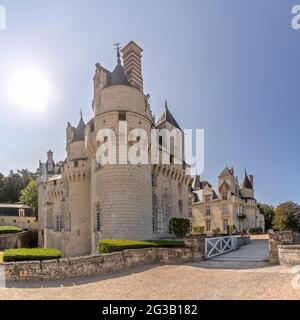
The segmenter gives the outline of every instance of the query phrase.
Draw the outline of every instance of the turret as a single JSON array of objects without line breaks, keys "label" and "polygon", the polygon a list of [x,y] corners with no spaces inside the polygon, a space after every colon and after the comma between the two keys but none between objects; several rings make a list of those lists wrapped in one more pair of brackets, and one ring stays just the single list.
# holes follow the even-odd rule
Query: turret
[{"label": "turret", "polygon": [[54,171],[55,163],[53,159],[53,151],[51,150],[50,149],[47,153],[47,163],[46,161],[47,174],[54,174]]},{"label": "turret", "polygon": [[[152,199],[151,164],[142,164],[136,165],[129,162],[119,163],[119,154],[128,155],[129,148],[138,141],[132,141],[127,150],[119,150],[119,130],[122,125],[127,125],[128,129],[125,136],[133,129],[143,129],[150,140],[150,133],[153,125],[151,112],[148,101],[142,90],[141,74],[137,79],[135,71],[131,74],[128,66],[131,62],[127,52],[131,46],[127,46],[122,50],[124,59],[124,68],[122,64],[119,44],[117,44],[117,65],[111,73],[98,65],[94,79],[96,88],[93,102],[94,118],[92,123],[88,123],[86,131],[86,148],[92,161],[91,166],[91,197],[92,201],[91,206],[93,211],[92,220],[93,230],[92,245],[94,249],[99,239],[108,239],[113,237],[117,239],[152,239]],[[97,134],[103,129],[108,129],[114,131],[116,138],[116,164],[101,164],[97,162],[96,155],[99,145],[106,143],[96,141]]]},{"label": "turret", "polygon": [[85,129],[86,125],[83,119],[82,112],[80,112],[80,120],[76,128],[72,126],[68,123],[66,131],[66,141],[67,159],[73,161],[71,160],[85,159],[86,157],[85,146]]},{"label": "turret", "polygon": [[[240,187],[240,191],[243,197],[248,198],[252,198],[254,197],[253,182],[253,176],[251,176],[251,180],[249,177],[245,169],[244,177]],[[252,179],[252,183],[251,181]]]}]

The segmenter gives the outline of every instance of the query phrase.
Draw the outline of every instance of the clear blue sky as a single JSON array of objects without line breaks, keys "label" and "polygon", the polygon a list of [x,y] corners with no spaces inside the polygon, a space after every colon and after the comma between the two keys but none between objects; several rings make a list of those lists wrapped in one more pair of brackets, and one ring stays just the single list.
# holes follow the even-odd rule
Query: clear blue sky
[{"label": "clear blue sky", "polygon": [[[36,169],[39,160],[45,160],[46,151],[50,148],[54,150],[55,161],[65,159],[65,130],[67,121],[77,124],[81,107],[86,120],[91,117],[92,83],[96,61],[111,70],[116,62],[113,45],[116,41],[125,44],[132,39],[144,48],[143,69],[145,93],[151,93],[151,108],[157,116],[163,109],[164,98],[169,100],[171,111],[183,128],[204,128],[206,136],[204,177],[215,184],[217,175],[226,164],[233,165],[240,177],[245,167],[255,175],[255,188],[258,201],[276,204],[289,200],[300,201],[299,176],[300,153],[299,148],[300,127],[299,123],[300,109],[299,83],[300,63],[300,32],[291,29],[291,8],[298,1],[278,0],[197,0],[193,1],[165,0],[156,1],[52,0],[0,0],[7,10],[7,30],[0,32],[0,172],[8,173],[9,169],[25,168]],[[46,113],[16,110],[7,100],[5,86],[11,71],[23,66],[32,66],[46,73],[53,91],[53,96]]]}]

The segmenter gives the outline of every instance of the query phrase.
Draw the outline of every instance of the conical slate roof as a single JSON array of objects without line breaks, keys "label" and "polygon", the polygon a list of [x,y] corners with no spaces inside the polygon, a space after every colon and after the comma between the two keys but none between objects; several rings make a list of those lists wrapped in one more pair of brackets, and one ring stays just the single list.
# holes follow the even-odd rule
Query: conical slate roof
[{"label": "conical slate roof", "polygon": [[253,189],[253,187],[248,176],[246,170],[245,173],[241,187],[241,188],[246,189]]},{"label": "conical slate roof", "polygon": [[120,85],[129,85],[128,79],[127,78],[124,72],[123,65],[122,67],[121,63],[118,63],[113,72],[112,73],[111,84]]},{"label": "conical slate roof", "polygon": [[158,126],[164,123],[164,122],[168,122],[174,126],[175,127],[182,131],[182,130],[177,122],[171,113],[168,108],[167,101],[165,105],[165,110],[160,117],[157,123],[157,127]]},{"label": "conical slate roof", "polygon": [[73,128],[73,141],[81,141],[85,139],[84,134],[84,132],[86,125],[84,121],[81,112],[81,117],[78,125],[77,128]]}]

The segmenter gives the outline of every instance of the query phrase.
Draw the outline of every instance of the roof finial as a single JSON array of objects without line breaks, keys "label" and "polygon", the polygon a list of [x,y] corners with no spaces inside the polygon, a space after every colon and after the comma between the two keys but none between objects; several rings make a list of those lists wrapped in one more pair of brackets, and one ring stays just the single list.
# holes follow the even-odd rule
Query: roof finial
[{"label": "roof finial", "polygon": [[121,63],[120,46],[121,44],[120,43],[116,43],[115,45],[114,43],[115,49],[116,51],[117,49],[117,62],[119,66]]},{"label": "roof finial", "polygon": [[168,102],[166,98],[165,103],[165,109],[168,109]]},{"label": "roof finial", "polygon": [[80,115],[82,119],[83,117],[82,108],[81,110],[80,108]]}]

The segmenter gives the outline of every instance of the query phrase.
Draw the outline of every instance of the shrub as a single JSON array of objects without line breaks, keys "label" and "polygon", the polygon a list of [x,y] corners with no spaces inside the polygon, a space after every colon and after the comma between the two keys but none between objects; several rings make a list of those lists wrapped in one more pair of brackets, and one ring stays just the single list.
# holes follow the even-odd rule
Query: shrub
[{"label": "shrub", "polygon": [[190,220],[181,218],[172,218],[169,222],[169,232],[176,235],[176,237],[182,238],[183,237],[190,231]]},{"label": "shrub", "polygon": [[20,249],[8,249],[4,251],[3,257],[3,261],[6,262],[19,261],[44,260],[48,260],[61,258],[62,255],[60,250],[48,248],[34,248],[32,249],[22,248]]},{"label": "shrub", "polygon": [[249,230],[249,234],[252,235],[256,235],[263,234],[263,232],[262,228],[258,227],[256,228],[252,228]]},{"label": "shrub", "polygon": [[230,225],[228,229],[229,229],[229,234],[233,234],[236,233],[236,229],[235,225]]},{"label": "shrub", "polygon": [[6,234],[17,233],[22,232],[22,229],[12,226],[0,226],[0,234]]},{"label": "shrub", "polygon": [[203,226],[193,226],[193,233],[196,234],[204,234],[205,232],[205,227]]},{"label": "shrub", "polygon": [[220,228],[216,228],[212,230],[212,234],[218,236],[216,235],[221,235],[222,232],[221,232]]},{"label": "shrub", "polygon": [[163,240],[151,241],[153,240],[146,241],[124,240],[100,240],[98,243],[98,250],[99,254],[105,253],[109,253],[129,249],[140,249],[142,248],[161,247],[169,248],[174,247],[184,247],[184,241],[168,240]]}]

